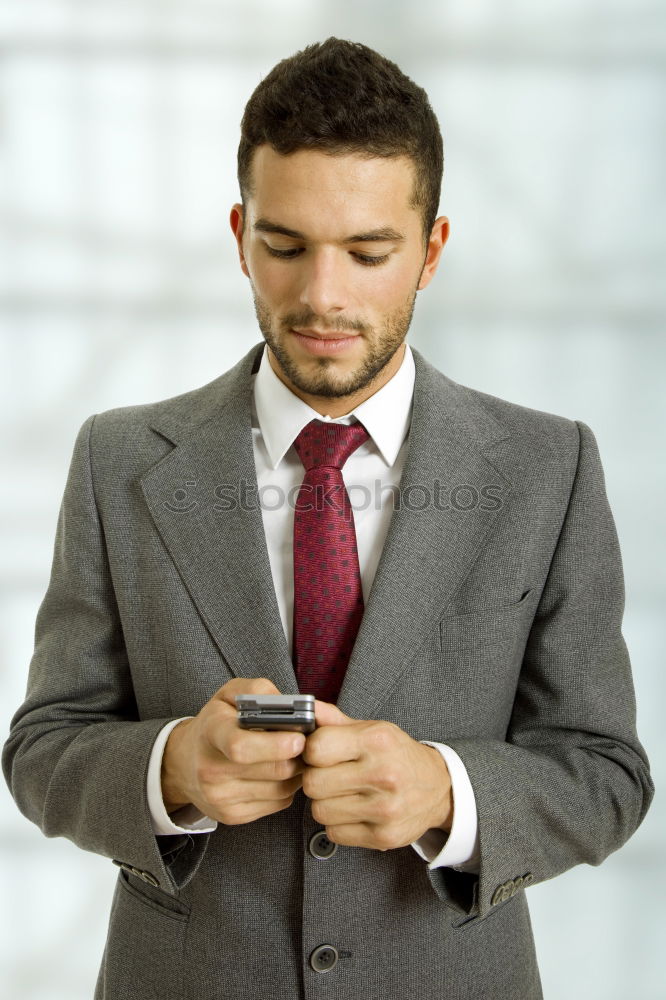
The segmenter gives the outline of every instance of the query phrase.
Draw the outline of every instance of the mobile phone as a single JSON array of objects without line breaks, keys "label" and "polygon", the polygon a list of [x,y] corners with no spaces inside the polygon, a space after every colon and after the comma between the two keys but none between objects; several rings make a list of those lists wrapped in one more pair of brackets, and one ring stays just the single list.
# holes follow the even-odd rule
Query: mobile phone
[{"label": "mobile phone", "polygon": [[315,696],[310,694],[272,695],[248,695],[235,696],[239,726],[251,730],[284,730],[310,733],[316,728],[315,711]]}]

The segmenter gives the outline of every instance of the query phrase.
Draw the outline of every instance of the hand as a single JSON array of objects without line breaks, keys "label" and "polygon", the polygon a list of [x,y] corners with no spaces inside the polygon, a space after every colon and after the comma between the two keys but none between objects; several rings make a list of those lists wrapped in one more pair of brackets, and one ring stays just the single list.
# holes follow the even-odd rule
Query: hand
[{"label": "hand", "polygon": [[314,819],[325,825],[328,838],[334,843],[377,849],[383,851],[409,845],[431,828],[450,830],[453,812],[450,775],[441,754],[434,748],[417,742],[397,726],[386,721],[359,721],[349,718],[334,705],[316,700],[315,709],[318,728],[307,737],[302,757],[307,766],[302,777],[303,792],[312,800],[311,810]]},{"label": "hand", "polygon": [[271,680],[234,678],[216,692],[195,717],[182,722],[169,734],[162,761],[162,792],[167,813],[192,802],[203,814],[227,825],[247,823],[290,807],[297,790],[302,786],[303,763],[300,756],[305,744],[304,733],[242,730],[237,723],[236,694],[280,694]]}]

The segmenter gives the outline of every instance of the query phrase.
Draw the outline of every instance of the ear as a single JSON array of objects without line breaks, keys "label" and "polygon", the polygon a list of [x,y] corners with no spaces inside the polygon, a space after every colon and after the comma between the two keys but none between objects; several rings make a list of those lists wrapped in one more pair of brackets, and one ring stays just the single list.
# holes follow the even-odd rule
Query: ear
[{"label": "ear", "polygon": [[435,221],[432,229],[427,252],[417,290],[422,290],[430,283],[437,269],[439,263],[443,248],[448,239],[450,230],[448,217],[442,216]]},{"label": "ear", "polygon": [[230,224],[237,243],[241,269],[246,276],[250,277],[245,258],[242,244],[243,238],[243,222],[244,218],[243,211],[243,206],[239,203],[233,205],[230,214]]}]

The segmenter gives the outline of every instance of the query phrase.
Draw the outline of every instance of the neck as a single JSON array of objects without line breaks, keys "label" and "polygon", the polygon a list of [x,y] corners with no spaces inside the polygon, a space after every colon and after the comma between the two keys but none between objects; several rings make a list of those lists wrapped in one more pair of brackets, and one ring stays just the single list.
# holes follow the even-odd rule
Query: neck
[{"label": "neck", "polygon": [[381,389],[398,371],[404,358],[407,344],[403,342],[385,367],[373,380],[357,392],[349,395],[334,398],[310,394],[301,390],[291,382],[283,372],[271,349],[267,346],[269,363],[277,376],[292,392],[306,403],[319,414],[334,419],[348,414],[354,409]]}]

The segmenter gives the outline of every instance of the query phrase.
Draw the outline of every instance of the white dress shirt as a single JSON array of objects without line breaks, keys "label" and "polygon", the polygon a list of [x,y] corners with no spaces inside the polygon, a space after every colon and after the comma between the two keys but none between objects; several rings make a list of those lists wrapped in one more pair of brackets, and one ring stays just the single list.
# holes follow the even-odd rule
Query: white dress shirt
[{"label": "white dress shirt", "polygon": [[[253,378],[252,435],[258,488],[270,564],[279,609],[290,652],[292,648],[293,616],[293,521],[296,498],[305,470],[292,442],[312,419],[348,424],[360,420],[370,436],[347,460],[341,472],[353,507],[363,598],[366,605],[392,516],[392,490],[398,487],[408,450],[415,371],[413,357],[408,344],[399,370],[380,390],[344,416],[335,419],[321,415],[293,393],[273,372],[265,348],[258,372]],[[445,866],[478,873],[478,822],[474,794],[464,765],[453,749],[437,742],[420,741],[439,750],[450,772],[454,810],[450,834],[434,827],[410,845],[432,868]],[[148,803],[156,835],[212,832],[218,824],[190,804],[168,816],[161,794],[161,761],[169,733],[182,719],[168,723],[158,735],[151,754],[147,780]]]}]

